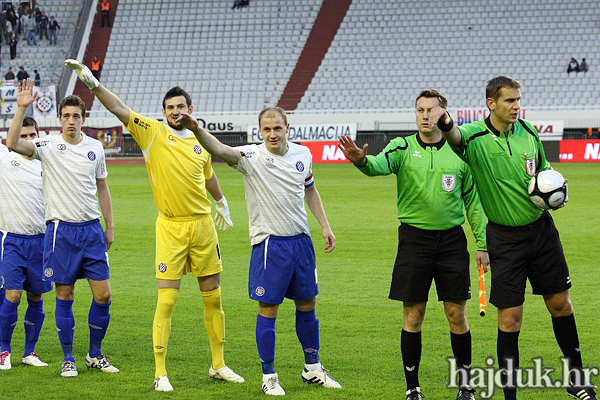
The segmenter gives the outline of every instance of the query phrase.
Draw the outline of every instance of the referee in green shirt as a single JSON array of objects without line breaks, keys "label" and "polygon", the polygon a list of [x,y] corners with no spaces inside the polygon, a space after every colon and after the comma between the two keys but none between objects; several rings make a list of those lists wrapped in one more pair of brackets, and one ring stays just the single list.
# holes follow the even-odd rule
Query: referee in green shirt
[{"label": "referee in green shirt", "polygon": [[571,282],[567,265],[558,233],[549,212],[536,207],[528,198],[528,182],[537,172],[550,169],[543,147],[536,130],[530,122],[518,118],[521,96],[521,84],[508,76],[497,76],[488,82],[486,88],[486,103],[491,115],[485,120],[456,127],[446,110],[439,108],[433,111],[432,117],[453,149],[471,168],[484,210],[488,218],[487,239],[492,274],[490,300],[498,309],[498,326],[497,351],[499,367],[509,369],[503,385],[506,400],[517,399],[513,370],[519,366],[518,336],[521,328],[526,280],[530,281],[534,294],[542,295],[551,315],[556,339],[565,357],[570,360],[571,384],[567,389],[569,395],[580,400],[598,400],[589,382],[583,382],[582,365],[578,335],[569,293]]},{"label": "referee in green shirt", "polygon": [[400,222],[398,252],[394,267],[390,292],[390,299],[403,301],[403,327],[401,335],[401,350],[407,386],[406,400],[421,400],[422,396],[418,376],[421,353],[421,332],[431,282],[435,280],[439,300],[444,302],[444,309],[450,326],[452,349],[460,371],[458,400],[474,400],[473,390],[469,385],[469,375],[471,362],[471,336],[467,320],[466,304],[471,295],[470,288],[469,257],[466,238],[461,225],[465,222],[463,203],[477,242],[477,264],[486,270],[489,262],[486,246],[485,229],[486,221],[469,167],[454,154],[431,117],[432,110],[447,107],[447,100],[435,90],[425,90],[420,93],[415,102],[417,123],[419,131],[416,135],[392,140],[378,156],[366,155],[367,144],[360,150],[348,135],[341,137],[339,146],[347,158],[367,176],[397,174],[398,216]]}]

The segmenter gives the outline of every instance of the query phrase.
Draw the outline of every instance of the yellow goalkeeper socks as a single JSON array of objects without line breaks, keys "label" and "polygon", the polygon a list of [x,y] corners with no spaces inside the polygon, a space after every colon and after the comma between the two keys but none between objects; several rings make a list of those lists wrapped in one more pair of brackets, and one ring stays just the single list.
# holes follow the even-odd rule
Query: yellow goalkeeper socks
[{"label": "yellow goalkeeper socks", "polygon": [[179,290],[172,288],[166,288],[162,289],[158,289],[158,299],[153,324],[153,340],[155,363],[156,367],[155,378],[161,376],[167,376],[165,361],[167,350],[167,346],[171,329],[171,320],[179,294]]},{"label": "yellow goalkeeper socks", "polygon": [[221,296],[221,291],[220,287],[214,290],[206,292],[202,292],[202,296],[204,304],[204,320],[210,343],[212,355],[212,368],[216,370],[225,366],[224,357],[225,326],[224,313],[222,309]]}]

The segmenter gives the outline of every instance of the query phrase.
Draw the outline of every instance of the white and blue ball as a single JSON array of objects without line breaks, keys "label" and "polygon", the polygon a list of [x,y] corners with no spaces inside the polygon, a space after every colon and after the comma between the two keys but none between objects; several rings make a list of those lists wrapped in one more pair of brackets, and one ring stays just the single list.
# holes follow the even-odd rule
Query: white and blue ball
[{"label": "white and blue ball", "polygon": [[559,172],[552,170],[546,170],[538,173],[530,180],[528,188],[529,197],[535,205],[543,209],[556,209],[565,202],[568,194],[568,185],[564,178]]}]

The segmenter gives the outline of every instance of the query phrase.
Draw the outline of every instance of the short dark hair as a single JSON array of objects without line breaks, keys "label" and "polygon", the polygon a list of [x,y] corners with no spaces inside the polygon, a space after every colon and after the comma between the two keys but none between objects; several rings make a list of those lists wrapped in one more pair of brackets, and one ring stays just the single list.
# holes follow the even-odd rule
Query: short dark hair
[{"label": "short dark hair", "polygon": [[267,114],[279,114],[282,118],[284,122],[284,126],[288,124],[287,119],[287,115],[285,111],[282,108],[278,107],[266,107],[268,108],[264,108],[259,114],[258,116],[259,128],[261,125],[261,121],[263,117]]},{"label": "short dark hair", "polygon": [[60,104],[59,109],[59,117],[60,117],[62,113],[62,109],[66,106],[76,106],[80,108],[82,112],[82,117],[85,117],[86,111],[86,107],[84,101],[78,96],[76,94],[65,97]]},{"label": "short dark hair", "polygon": [[178,86],[174,86],[176,87],[171,88],[165,95],[163,99],[162,104],[163,109],[165,109],[166,100],[167,100],[174,97],[183,96],[185,99],[188,107],[192,106],[192,100],[190,96],[185,90]]},{"label": "short dark hair", "polygon": [[25,116],[23,121],[22,126],[23,127],[33,126],[37,134],[39,135],[39,128],[37,122],[34,118],[27,116]]},{"label": "short dark hair", "polygon": [[420,94],[416,97],[415,102],[415,108],[417,105],[417,103],[419,99],[423,97],[428,98],[438,98],[440,107],[446,109],[447,107],[447,99],[438,92],[439,91],[433,90],[424,90],[420,92]]},{"label": "short dark hair", "polygon": [[508,76],[502,75],[493,78],[488,81],[486,85],[486,100],[489,98],[496,100],[500,97],[500,90],[505,87],[515,89],[521,89],[522,85],[514,79]]}]

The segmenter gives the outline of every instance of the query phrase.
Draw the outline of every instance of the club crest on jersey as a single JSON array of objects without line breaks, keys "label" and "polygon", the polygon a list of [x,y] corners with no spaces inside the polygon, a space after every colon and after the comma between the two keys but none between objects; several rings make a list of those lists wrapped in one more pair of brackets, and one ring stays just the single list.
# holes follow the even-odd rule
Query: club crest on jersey
[{"label": "club crest on jersey", "polygon": [[299,160],[296,164],[296,168],[299,172],[303,172],[304,170],[304,164],[300,161]]},{"label": "club crest on jersey", "polygon": [[49,278],[53,276],[53,269],[51,268],[47,268],[45,269],[44,270],[44,276]]},{"label": "club crest on jersey", "polygon": [[158,267],[158,269],[161,273],[165,273],[167,270],[167,266],[166,264],[161,262]]},{"label": "club crest on jersey", "polygon": [[94,152],[92,151],[91,151],[87,153],[87,156],[90,161],[94,161],[96,160],[96,156]]},{"label": "club crest on jersey", "polygon": [[532,177],[535,175],[536,171],[536,167],[535,158],[530,158],[525,160],[526,164],[526,171],[528,175]]},{"label": "club crest on jersey", "polygon": [[445,191],[449,192],[453,191],[455,187],[456,179],[455,175],[449,175],[443,174],[442,177],[442,186]]},{"label": "club crest on jersey", "polygon": [[265,290],[262,286],[258,286],[255,291],[256,295],[260,297],[261,297],[265,294]]},{"label": "club crest on jersey", "polygon": [[193,149],[195,153],[200,154],[202,153],[202,148],[198,145],[194,145],[194,148]]}]

